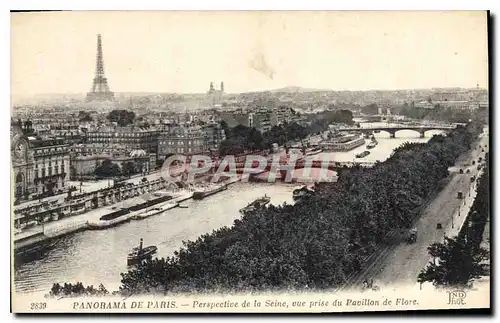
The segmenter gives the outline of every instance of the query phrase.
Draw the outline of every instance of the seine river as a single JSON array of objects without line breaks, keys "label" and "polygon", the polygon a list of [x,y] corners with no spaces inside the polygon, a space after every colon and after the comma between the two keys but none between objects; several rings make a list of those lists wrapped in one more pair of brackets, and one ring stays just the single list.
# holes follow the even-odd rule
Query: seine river
[{"label": "seine river", "polygon": [[[85,285],[98,286],[101,282],[110,290],[117,290],[120,284],[120,273],[127,271],[126,256],[129,250],[138,245],[140,238],[144,238],[144,245],[157,245],[159,257],[167,257],[182,246],[182,241],[195,240],[201,235],[225,226],[231,226],[234,220],[240,216],[239,209],[255,199],[266,194],[271,197],[271,203],[276,205],[284,203],[293,204],[292,193],[297,184],[249,183],[235,183],[226,190],[200,201],[189,200],[182,203],[189,208],[176,208],[140,221],[133,221],[102,231],[85,231],[69,235],[58,240],[55,246],[46,252],[42,258],[16,265],[15,270],[15,287],[18,292],[48,292],[54,282],[72,282],[81,281]],[[375,134],[379,143],[368,156],[362,159],[356,159],[354,155],[365,150],[365,145],[347,152],[320,153],[316,158],[338,161],[382,161],[388,158],[393,150],[405,142],[427,142],[433,133],[439,133],[439,131],[429,131],[426,138],[420,138],[417,132],[401,130],[396,133],[396,138],[390,139],[389,134],[383,132]]]}]

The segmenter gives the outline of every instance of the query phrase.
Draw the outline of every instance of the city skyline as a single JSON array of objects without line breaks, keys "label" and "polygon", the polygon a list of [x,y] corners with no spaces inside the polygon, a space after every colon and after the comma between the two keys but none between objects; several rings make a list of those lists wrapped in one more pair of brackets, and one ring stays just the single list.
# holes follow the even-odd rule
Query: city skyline
[{"label": "city skyline", "polygon": [[[97,34],[102,34],[105,71],[112,92],[182,93],[205,93],[211,81],[217,83],[224,81],[228,93],[239,93],[291,87],[337,91],[359,91],[461,87],[466,88],[488,88],[488,57],[486,12],[470,12],[190,12],[75,12],[12,14],[11,68],[12,95],[34,95],[54,93],[82,94],[88,92],[91,87],[95,69],[95,40]],[[36,30],[39,36],[25,39]]]}]

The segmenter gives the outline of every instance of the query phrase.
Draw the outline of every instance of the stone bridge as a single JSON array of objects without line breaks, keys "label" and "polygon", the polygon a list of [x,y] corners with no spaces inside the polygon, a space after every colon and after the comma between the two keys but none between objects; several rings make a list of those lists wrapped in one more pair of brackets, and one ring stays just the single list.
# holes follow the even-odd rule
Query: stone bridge
[{"label": "stone bridge", "polygon": [[421,138],[425,138],[425,132],[432,130],[441,130],[450,131],[456,128],[457,125],[444,124],[436,125],[408,125],[402,124],[400,125],[375,126],[367,127],[348,127],[338,128],[337,130],[341,132],[360,132],[365,134],[369,134],[375,131],[384,131],[390,134],[390,138],[395,138],[396,132],[402,130],[411,130],[415,131],[419,133]]}]

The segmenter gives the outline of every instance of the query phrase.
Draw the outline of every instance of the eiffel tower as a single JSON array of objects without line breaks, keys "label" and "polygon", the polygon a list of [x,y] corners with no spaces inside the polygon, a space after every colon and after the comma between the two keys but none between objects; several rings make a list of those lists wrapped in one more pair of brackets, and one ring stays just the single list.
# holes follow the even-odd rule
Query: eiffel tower
[{"label": "eiffel tower", "polygon": [[96,67],[95,74],[91,91],[87,93],[85,102],[96,101],[114,101],[114,94],[110,91],[108,86],[107,79],[104,74],[104,67],[102,50],[101,39],[100,33],[97,37],[97,46]]}]

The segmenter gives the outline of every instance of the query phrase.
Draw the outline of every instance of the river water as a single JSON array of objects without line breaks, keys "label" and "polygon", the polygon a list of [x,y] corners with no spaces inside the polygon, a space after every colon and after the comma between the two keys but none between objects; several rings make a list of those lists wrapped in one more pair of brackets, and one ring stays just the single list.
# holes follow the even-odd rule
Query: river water
[{"label": "river water", "polygon": [[[182,203],[189,208],[176,208],[140,221],[133,221],[102,231],[84,231],[66,236],[58,240],[55,245],[40,258],[15,265],[15,287],[18,292],[26,293],[39,292],[48,292],[54,282],[73,282],[80,281],[85,285],[98,286],[101,282],[110,290],[117,290],[120,284],[120,273],[127,271],[126,256],[130,249],[137,246],[140,238],[144,238],[144,245],[156,245],[158,249],[157,257],[167,257],[182,246],[182,241],[195,240],[201,235],[225,226],[231,226],[236,218],[240,217],[239,210],[250,202],[265,194],[271,197],[271,203],[276,205],[284,203],[293,204],[292,193],[297,184],[271,183],[236,183],[229,186],[227,190],[200,201],[189,200]],[[374,134],[379,143],[367,157],[360,159],[354,158],[357,153],[367,150],[364,145],[347,152],[329,152],[316,155],[314,159],[338,161],[362,161],[373,162],[377,160],[383,161],[389,157],[393,149],[405,142],[427,142],[431,135],[441,131],[429,131],[426,138],[419,138],[418,132],[402,130],[396,133],[396,138],[390,139],[388,133],[382,132]]]}]

